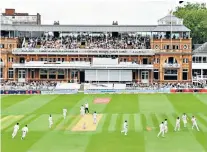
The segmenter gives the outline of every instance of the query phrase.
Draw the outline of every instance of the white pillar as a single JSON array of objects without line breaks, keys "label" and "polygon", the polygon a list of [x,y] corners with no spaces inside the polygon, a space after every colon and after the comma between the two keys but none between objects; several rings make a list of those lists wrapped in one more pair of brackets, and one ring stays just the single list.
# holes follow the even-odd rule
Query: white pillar
[{"label": "white pillar", "polygon": [[203,69],[201,69],[201,77],[203,80]]}]

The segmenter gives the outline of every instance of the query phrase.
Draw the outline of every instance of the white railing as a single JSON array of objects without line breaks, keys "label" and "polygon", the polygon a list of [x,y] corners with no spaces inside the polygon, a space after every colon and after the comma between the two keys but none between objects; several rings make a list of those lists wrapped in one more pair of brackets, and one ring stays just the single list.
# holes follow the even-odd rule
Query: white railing
[{"label": "white railing", "polygon": [[101,65],[93,65],[89,63],[91,62],[64,62],[57,64],[53,63],[49,63],[45,64],[47,62],[34,62],[30,61],[32,62],[28,62],[21,64],[23,63],[13,63],[12,66],[14,68],[43,68],[64,69],[153,69],[153,65],[147,64],[149,65],[137,64],[132,64],[127,63],[125,64],[109,65],[105,65],[104,63]]},{"label": "white railing", "polygon": [[11,51],[13,52],[11,53],[16,54],[49,54],[72,55],[78,55],[76,54],[85,55],[154,55],[155,53],[155,51],[151,49],[54,49],[34,48],[17,48]]},{"label": "white railing", "polygon": [[207,75],[198,75],[195,77],[193,77],[193,82],[199,82],[205,80],[207,80]]},{"label": "white railing", "polygon": [[162,65],[164,66],[162,67],[167,68],[180,68],[180,64],[174,63],[176,64],[170,64],[166,63]]}]

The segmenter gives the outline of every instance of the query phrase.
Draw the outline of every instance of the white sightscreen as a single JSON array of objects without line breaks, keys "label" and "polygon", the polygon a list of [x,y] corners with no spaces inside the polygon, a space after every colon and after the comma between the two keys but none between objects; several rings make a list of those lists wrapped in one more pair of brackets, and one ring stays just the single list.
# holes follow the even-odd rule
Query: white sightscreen
[{"label": "white sightscreen", "polygon": [[132,81],[132,70],[85,70],[85,81]]}]

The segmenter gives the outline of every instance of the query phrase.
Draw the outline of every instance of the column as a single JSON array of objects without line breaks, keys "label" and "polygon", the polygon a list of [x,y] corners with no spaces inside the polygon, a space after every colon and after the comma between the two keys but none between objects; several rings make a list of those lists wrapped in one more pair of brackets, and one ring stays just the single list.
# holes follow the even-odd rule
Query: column
[{"label": "column", "polygon": [[203,80],[203,69],[201,69],[201,77]]}]

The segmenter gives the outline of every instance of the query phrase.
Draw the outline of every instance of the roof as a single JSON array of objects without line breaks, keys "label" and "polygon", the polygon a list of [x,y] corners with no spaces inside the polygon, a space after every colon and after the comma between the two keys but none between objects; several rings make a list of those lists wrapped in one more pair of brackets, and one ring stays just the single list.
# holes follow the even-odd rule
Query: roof
[{"label": "roof", "polygon": [[[191,30],[186,27],[187,26],[181,25],[173,25],[172,27],[172,31],[175,32],[188,32]],[[171,26],[169,25],[159,25],[152,30],[155,32],[160,32],[171,31]]]},{"label": "roof", "polygon": [[[167,25],[14,25],[2,24],[1,26],[1,30],[12,31],[29,31],[33,32],[38,31],[49,31],[54,32],[52,31],[71,32],[160,32],[171,31],[171,26]],[[172,27],[172,31],[181,32],[181,31],[186,32],[191,30],[189,29],[183,25],[173,25]]]},{"label": "roof", "polygon": [[204,43],[204,44],[193,51],[194,54],[198,54],[202,53],[203,55],[203,53],[207,54],[207,42]]},{"label": "roof", "polygon": [[1,30],[20,31],[49,31],[54,32],[52,31],[70,32],[152,32],[156,25],[3,25],[2,23]]},{"label": "roof", "polygon": [[179,18],[174,15],[168,14],[168,15],[158,20],[158,22],[161,21],[169,21],[173,20],[174,21],[179,20],[183,20]]}]

